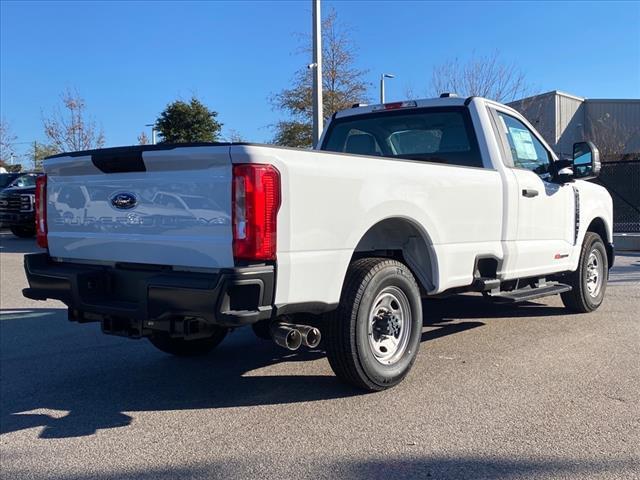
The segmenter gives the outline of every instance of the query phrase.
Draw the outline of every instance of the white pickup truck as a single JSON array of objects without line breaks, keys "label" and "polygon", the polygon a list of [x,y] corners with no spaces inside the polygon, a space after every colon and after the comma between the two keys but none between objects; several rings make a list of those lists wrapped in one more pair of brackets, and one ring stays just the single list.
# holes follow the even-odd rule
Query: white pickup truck
[{"label": "white pickup truck", "polygon": [[612,200],[605,188],[582,180],[597,176],[600,167],[598,150],[590,143],[575,144],[573,160],[559,160],[532,126],[515,110],[482,98],[447,97],[350,108],[333,115],[316,151],[247,144],[197,144],[124,147],[55,155],[44,162],[45,174],[38,179],[36,201],[38,242],[47,252],[24,256],[29,286],[23,294],[30,299],[59,299],[68,306],[70,321],[101,321],[103,332],[147,339],[163,351],[179,355],[204,353],[217,346],[231,328],[252,324],[258,335],[269,336],[285,348],[318,347],[321,333],[330,364],[339,378],[370,391],[394,386],[406,376],[416,357],[422,333],[422,298],[475,291],[494,301],[519,302],[559,293],[569,310],[589,312],[601,305],[614,255],[612,240]]}]

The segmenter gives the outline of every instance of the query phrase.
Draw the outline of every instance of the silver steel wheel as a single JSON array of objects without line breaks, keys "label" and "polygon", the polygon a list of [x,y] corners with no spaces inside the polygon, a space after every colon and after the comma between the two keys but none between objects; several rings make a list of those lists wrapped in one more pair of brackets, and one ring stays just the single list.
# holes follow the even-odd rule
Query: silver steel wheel
[{"label": "silver steel wheel", "polygon": [[597,297],[600,292],[604,278],[604,268],[602,255],[599,249],[593,249],[590,253],[587,261],[586,272],[586,285],[589,295],[593,298]]},{"label": "silver steel wheel", "polygon": [[375,299],[369,315],[368,330],[369,345],[377,361],[386,365],[395,364],[403,355],[407,347],[411,333],[411,308],[407,297],[402,290],[392,285],[383,289]]}]

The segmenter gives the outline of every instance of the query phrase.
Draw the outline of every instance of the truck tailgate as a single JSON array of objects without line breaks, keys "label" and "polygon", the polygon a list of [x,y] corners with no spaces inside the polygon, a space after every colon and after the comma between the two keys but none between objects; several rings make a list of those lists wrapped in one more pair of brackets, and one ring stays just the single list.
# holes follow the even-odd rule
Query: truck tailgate
[{"label": "truck tailgate", "polygon": [[47,177],[47,215],[49,251],[51,256],[71,260],[118,262],[209,268],[233,267],[231,212],[232,169],[228,145],[209,145],[205,146],[130,147],[84,152],[51,158],[45,161]]}]

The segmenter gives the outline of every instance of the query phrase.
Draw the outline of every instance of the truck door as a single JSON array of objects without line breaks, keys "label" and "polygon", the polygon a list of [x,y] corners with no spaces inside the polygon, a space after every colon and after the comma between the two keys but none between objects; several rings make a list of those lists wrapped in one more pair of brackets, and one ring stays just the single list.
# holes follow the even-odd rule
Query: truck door
[{"label": "truck door", "polygon": [[509,277],[524,277],[566,270],[569,265],[569,258],[573,245],[573,227],[574,193],[571,184],[562,185],[551,181],[550,166],[553,158],[551,153],[540,140],[535,132],[519,119],[504,112],[496,110],[495,115],[506,155],[512,157],[505,159],[517,187],[517,215],[508,220],[516,222],[515,238],[505,240],[513,240],[515,244],[512,249],[513,257],[509,262]]}]

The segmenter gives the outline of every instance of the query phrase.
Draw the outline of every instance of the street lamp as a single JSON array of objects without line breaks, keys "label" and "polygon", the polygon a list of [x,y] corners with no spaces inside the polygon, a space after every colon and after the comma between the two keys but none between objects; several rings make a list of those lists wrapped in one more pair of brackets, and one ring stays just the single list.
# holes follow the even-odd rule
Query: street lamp
[{"label": "street lamp", "polygon": [[145,126],[150,127],[152,127],[151,131],[152,133],[152,144],[155,145],[156,143],[156,131],[155,124],[153,123],[151,124],[145,124]]},{"label": "street lamp", "polygon": [[385,78],[394,78],[396,77],[392,74],[385,73],[381,74],[380,83],[380,103],[384,105],[385,99],[385,86],[384,82]]}]

